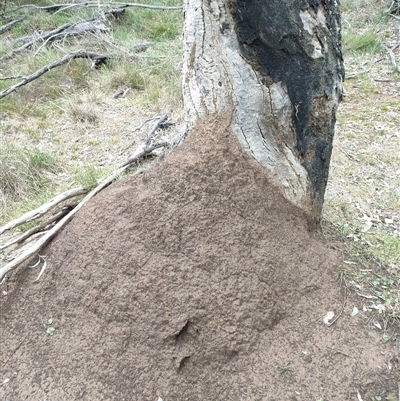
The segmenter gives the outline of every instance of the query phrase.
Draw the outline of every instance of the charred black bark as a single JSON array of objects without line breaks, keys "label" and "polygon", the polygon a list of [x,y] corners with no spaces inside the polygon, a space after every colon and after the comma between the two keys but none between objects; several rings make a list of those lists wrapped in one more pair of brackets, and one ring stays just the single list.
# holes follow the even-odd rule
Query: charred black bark
[{"label": "charred black bark", "polygon": [[[341,86],[344,76],[341,48],[340,25],[340,16],[336,0],[290,0],[283,2],[279,0],[231,0],[229,4],[230,11],[236,24],[235,28],[240,45],[241,55],[264,77],[266,86],[276,81],[284,84],[294,108],[292,116],[292,122],[296,135],[298,156],[309,175],[311,183],[314,208],[321,210],[328,176],[335,120],[335,110],[325,106],[334,97],[341,99]],[[314,18],[318,22],[318,14],[323,16],[326,21],[312,25],[307,23],[307,18]],[[314,44],[319,42],[317,55]],[[306,20],[300,16],[305,15]]]}]

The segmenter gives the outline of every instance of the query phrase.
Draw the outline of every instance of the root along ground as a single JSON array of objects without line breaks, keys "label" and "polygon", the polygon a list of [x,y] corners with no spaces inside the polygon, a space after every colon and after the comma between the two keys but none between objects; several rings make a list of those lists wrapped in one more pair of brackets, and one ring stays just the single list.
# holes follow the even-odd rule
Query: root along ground
[{"label": "root along ground", "polygon": [[[269,182],[266,173],[240,150],[224,119],[214,119],[190,133],[183,145],[154,167],[135,177],[126,178],[103,191],[84,207],[44,252],[48,266],[39,283],[32,285],[36,271],[21,268],[9,283],[9,293],[1,302],[2,377],[10,380],[0,388],[0,397],[9,399],[106,400],[115,399],[162,400],[354,400],[358,393],[366,401],[377,395],[395,396],[397,389],[395,374],[387,369],[387,363],[395,364],[396,351],[391,342],[384,344],[378,331],[368,330],[361,316],[350,317],[355,300],[346,297],[337,280],[339,254],[318,236],[307,231],[307,219],[301,212],[286,202]],[[322,320],[328,311],[334,311],[339,318],[332,326],[325,325]]]}]

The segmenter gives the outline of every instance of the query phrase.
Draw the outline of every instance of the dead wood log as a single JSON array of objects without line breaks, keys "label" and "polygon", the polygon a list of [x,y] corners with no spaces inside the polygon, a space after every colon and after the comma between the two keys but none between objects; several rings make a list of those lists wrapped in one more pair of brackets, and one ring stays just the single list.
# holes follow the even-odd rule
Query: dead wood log
[{"label": "dead wood log", "polygon": [[91,59],[93,61],[92,68],[98,68],[101,64],[105,63],[109,56],[100,54],[85,52],[87,51],[78,51],[71,53],[67,54],[60,59],[40,68],[40,69],[28,76],[24,77],[24,79],[18,83],[0,92],[0,99],[6,96],[15,91],[19,88],[29,83],[38,78],[42,75],[55,68],[65,64],[72,60],[72,59],[81,58]]},{"label": "dead wood log", "polygon": [[19,23],[23,21],[26,17],[24,16],[19,18],[18,18],[0,27],[0,34],[2,34],[5,32],[6,32]]}]

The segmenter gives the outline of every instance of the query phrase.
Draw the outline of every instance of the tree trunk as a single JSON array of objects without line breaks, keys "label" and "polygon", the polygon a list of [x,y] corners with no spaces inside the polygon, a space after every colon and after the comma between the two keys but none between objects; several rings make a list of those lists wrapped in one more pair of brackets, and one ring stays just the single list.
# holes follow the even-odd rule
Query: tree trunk
[{"label": "tree trunk", "polygon": [[335,121],[335,113],[341,97],[344,74],[341,55],[340,18],[337,0],[185,0],[183,90],[187,121],[191,126],[209,114],[232,110],[231,129],[237,136],[244,150],[265,168],[287,199],[307,212],[314,222],[320,218],[328,175]]}]

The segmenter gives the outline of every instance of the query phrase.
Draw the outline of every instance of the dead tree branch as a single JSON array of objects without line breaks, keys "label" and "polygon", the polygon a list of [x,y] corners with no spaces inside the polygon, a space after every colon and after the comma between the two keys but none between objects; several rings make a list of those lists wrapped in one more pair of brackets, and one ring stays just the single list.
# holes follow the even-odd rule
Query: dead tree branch
[{"label": "dead tree branch", "polygon": [[28,238],[37,233],[48,231],[53,225],[73,209],[77,204],[71,205],[63,207],[63,208],[51,216],[48,220],[26,231],[22,234],[12,239],[6,243],[0,246],[0,251],[5,249],[15,244],[18,244],[24,241]]},{"label": "dead tree branch", "polygon": [[111,28],[106,18],[99,17],[77,22],[67,23],[52,30],[23,37],[17,39],[14,41],[24,43],[23,45],[13,51],[10,55],[6,56],[3,60],[8,59],[21,52],[33,46],[37,42],[42,42],[45,44],[51,41],[69,36],[84,35],[82,34],[93,32],[107,32],[111,30]]},{"label": "dead tree branch", "polygon": [[5,32],[6,32],[19,23],[23,21],[26,17],[24,16],[19,18],[18,18],[0,27],[0,34],[2,34]]},{"label": "dead tree branch", "polygon": [[170,143],[158,143],[150,146],[138,152],[109,176],[100,182],[98,186],[88,193],[74,209],[65,216],[56,224],[31,247],[13,260],[1,268],[0,269],[0,281],[6,273],[20,265],[20,264],[34,255],[56,235],[86,203],[102,190],[108,186],[116,179],[133,163],[137,161],[146,155],[153,152],[156,149],[165,146]]},{"label": "dead tree branch", "polygon": [[[89,1],[91,2],[73,3],[66,3],[54,4],[47,6],[39,6],[32,4],[28,4],[16,7],[8,11],[13,12],[25,8],[29,8],[40,11],[53,12],[57,12],[63,9],[78,8],[98,7],[98,1]],[[180,6],[159,6],[136,3],[114,2],[106,3],[101,6],[106,8],[107,6],[124,8],[129,7],[144,8],[148,9],[161,10],[180,10],[184,7]]]},{"label": "dead tree branch", "polygon": [[15,91],[19,88],[29,83],[38,78],[42,75],[57,67],[61,66],[71,61],[72,59],[81,58],[91,59],[93,62],[93,67],[98,67],[106,61],[110,56],[99,54],[94,53],[90,53],[83,51],[78,51],[76,52],[67,54],[60,59],[41,68],[35,72],[28,76],[24,77],[24,79],[18,83],[0,92],[0,99],[6,96]]},{"label": "dead tree branch", "polygon": [[26,213],[20,217],[0,227],[0,235],[7,231],[11,230],[17,227],[26,223],[37,219],[41,217],[47,213],[54,208],[54,207],[67,200],[81,195],[87,194],[89,190],[82,188],[77,188],[70,190],[56,196],[52,199],[43,205],[33,210]]}]

